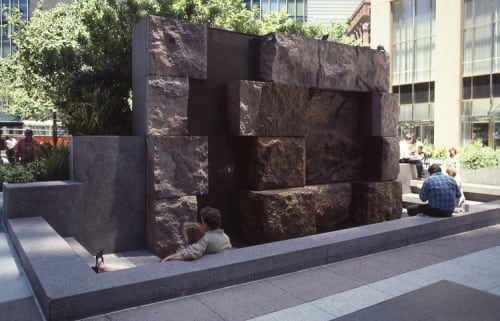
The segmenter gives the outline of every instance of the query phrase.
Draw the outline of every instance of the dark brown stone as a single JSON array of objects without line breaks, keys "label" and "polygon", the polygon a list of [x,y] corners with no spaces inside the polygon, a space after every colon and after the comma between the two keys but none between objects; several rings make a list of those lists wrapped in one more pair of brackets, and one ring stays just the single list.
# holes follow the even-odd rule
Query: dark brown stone
[{"label": "dark brown stone", "polygon": [[375,136],[394,137],[398,136],[397,131],[399,117],[398,94],[373,92],[366,95],[366,103],[364,103],[362,116],[363,130],[363,134],[366,136]]},{"label": "dark brown stone", "polygon": [[380,51],[372,49],[316,40],[278,32],[266,36],[262,41],[260,53],[260,75],[262,79],[283,84],[327,89],[368,92],[372,91],[389,92],[389,56]]},{"label": "dark brown stone", "polygon": [[395,137],[382,137],[378,136],[376,137],[364,137],[363,140],[363,179],[374,181],[392,181],[397,179],[399,172],[399,138]]},{"label": "dark brown stone", "polygon": [[249,243],[262,243],[288,239],[308,235],[315,234],[316,230],[316,215],[314,210],[314,203],[316,199],[312,190],[304,188],[293,188],[287,189],[261,191],[242,191],[240,201],[240,213],[243,233]]},{"label": "dark brown stone", "polygon": [[365,47],[361,47],[341,44],[332,42],[320,42],[319,59],[318,88],[368,92],[372,91],[383,92],[388,92],[390,87],[389,62],[389,56],[382,52]]},{"label": "dark brown stone", "polygon": [[314,185],[306,186],[306,188],[314,192],[314,210],[316,214],[316,227],[318,232],[323,232],[332,231],[344,227],[350,223],[351,219],[351,183],[337,183],[335,184]]},{"label": "dark brown stone", "polygon": [[312,39],[294,35],[276,32],[266,36],[262,41],[260,53],[260,75],[262,79],[282,84],[309,87],[317,87],[317,80],[319,64],[319,41]]},{"label": "dark brown stone", "polygon": [[310,185],[334,182],[345,182],[359,179],[361,175],[362,155],[360,130],[360,113],[359,98],[348,93],[314,90],[312,96],[308,110],[307,125],[308,131],[306,139],[306,184]]},{"label": "dark brown stone", "polygon": [[185,197],[161,199],[148,198],[148,205],[146,229],[146,236],[148,249],[158,256],[162,258],[174,253],[178,250],[186,245],[183,235],[183,223],[197,220],[197,203],[196,196],[185,196]]},{"label": "dark brown stone", "polygon": [[352,211],[357,223],[362,225],[369,224],[400,218],[402,211],[402,200],[401,183],[398,181],[393,181],[389,182],[352,182]]},{"label": "dark brown stone", "polygon": [[270,83],[247,81],[241,81],[239,82],[232,82],[228,87],[228,119],[230,134],[238,136],[303,136],[305,133],[305,124],[304,119],[309,97],[309,89],[290,86],[277,85]]},{"label": "dark brown stone", "polygon": [[301,187],[305,185],[305,137],[251,137],[248,149],[248,160],[246,168],[247,174],[248,189],[253,190],[261,190],[282,188]]},{"label": "dark brown stone", "polygon": [[173,78],[158,76],[152,76],[148,77],[149,84],[147,94],[147,135],[172,135],[182,136],[188,133],[187,123],[189,82],[187,78]]},{"label": "dark brown stone", "polygon": [[149,136],[147,139],[147,188],[149,197],[154,198],[178,197],[183,196],[208,194],[208,141],[207,137],[197,136]]},{"label": "dark brown stone", "polygon": [[148,34],[142,36],[148,38],[148,57],[147,61],[148,71],[148,75],[161,75],[171,77],[202,79],[207,79],[207,27],[203,24],[194,24],[168,18],[155,16],[146,17],[148,24]]}]

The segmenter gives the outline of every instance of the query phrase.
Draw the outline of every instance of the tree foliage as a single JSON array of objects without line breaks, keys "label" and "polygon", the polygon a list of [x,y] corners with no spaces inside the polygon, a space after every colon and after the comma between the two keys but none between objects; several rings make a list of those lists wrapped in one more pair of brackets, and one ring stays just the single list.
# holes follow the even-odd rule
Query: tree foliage
[{"label": "tree foliage", "polygon": [[186,21],[206,24],[210,27],[260,35],[276,31],[296,34],[308,37],[319,38],[328,33],[328,40],[356,44],[352,37],[347,36],[348,20],[328,26],[313,25],[289,19],[285,11],[266,16],[263,21],[255,19],[255,11],[247,10],[241,0],[74,0],[71,5],[60,3],[52,10],[43,10],[41,2],[28,23],[21,22],[20,13],[14,13],[8,18],[16,31],[11,35],[18,48],[13,55],[0,61],[0,96],[8,111],[26,118],[45,119],[55,111],[59,112],[64,125],[71,134],[81,135],[102,134],[125,134],[130,132],[131,98],[131,46],[132,28],[140,19],[149,14],[165,16]]}]

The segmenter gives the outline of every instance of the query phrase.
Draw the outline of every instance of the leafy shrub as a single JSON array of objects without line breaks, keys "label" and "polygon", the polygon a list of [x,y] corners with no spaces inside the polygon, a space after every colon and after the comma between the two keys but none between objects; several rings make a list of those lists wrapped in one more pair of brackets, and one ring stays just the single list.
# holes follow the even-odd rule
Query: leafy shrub
[{"label": "leafy shrub", "polygon": [[435,147],[434,145],[430,144],[425,146],[424,145],[424,150],[429,153],[430,157],[433,158],[438,158],[445,159],[449,154],[448,149],[445,147]]},{"label": "leafy shrub", "polygon": [[69,178],[69,149],[67,145],[59,145],[53,146],[48,144],[41,147],[41,160],[25,164],[27,165],[13,164],[5,164],[0,166],[0,185],[4,182],[11,183],[25,183],[37,181],[58,180],[65,180]]},{"label": "leafy shrub", "polygon": [[489,147],[483,147],[477,148],[477,146],[473,146],[472,148],[468,149],[460,155],[460,160],[466,170],[472,170],[482,168],[490,168],[500,166],[500,151],[496,151]]}]

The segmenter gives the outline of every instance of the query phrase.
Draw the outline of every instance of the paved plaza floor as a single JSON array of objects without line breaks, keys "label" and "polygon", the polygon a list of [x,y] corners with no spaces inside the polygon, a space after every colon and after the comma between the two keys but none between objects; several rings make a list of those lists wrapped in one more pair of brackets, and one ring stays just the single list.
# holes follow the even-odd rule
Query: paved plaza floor
[{"label": "paved plaza floor", "polygon": [[[369,320],[373,321],[412,320],[496,320],[500,314],[500,224],[482,228],[400,248],[252,282],[95,316],[84,319],[96,321],[195,320],[205,321],[216,320],[252,320],[259,321],[282,320]],[[34,298],[31,288],[3,225],[0,229],[0,320],[44,320]]]}]

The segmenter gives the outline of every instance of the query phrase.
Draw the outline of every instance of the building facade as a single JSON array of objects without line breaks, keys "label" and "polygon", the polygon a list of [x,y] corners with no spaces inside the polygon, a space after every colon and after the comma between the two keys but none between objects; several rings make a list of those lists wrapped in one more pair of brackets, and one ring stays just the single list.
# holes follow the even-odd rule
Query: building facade
[{"label": "building facade", "polygon": [[290,18],[300,21],[306,21],[310,23],[316,23],[327,24],[334,20],[343,20],[350,17],[361,1],[362,0],[242,0],[247,5],[247,9],[258,5],[259,11],[259,18],[262,19],[264,15],[274,12],[278,12],[284,8],[286,9]]},{"label": "building facade", "polygon": [[350,24],[348,32],[352,36],[357,40],[359,40],[362,46],[370,46],[371,42],[370,35],[371,5],[371,0],[362,0],[352,15]]},{"label": "building facade", "polygon": [[[7,56],[11,54],[15,48],[10,37],[13,30],[11,25],[7,21],[6,17],[6,13],[10,13],[13,9],[14,10],[20,9],[22,13],[22,18],[24,21],[28,21],[33,11],[37,6],[40,0],[1,0],[0,13],[0,59]],[[45,0],[43,4],[43,9],[49,9],[54,7],[57,3],[62,2],[68,3],[72,0]]]},{"label": "building facade", "polygon": [[400,113],[400,134],[412,133],[423,140],[438,146],[466,145],[472,140],[481,140],[484,144],[494,148],[500,147],[500,0],[371,0],[371,38],[372,46],[383,45],[391,56],[391,81],[393,93],[399,93]]}]

